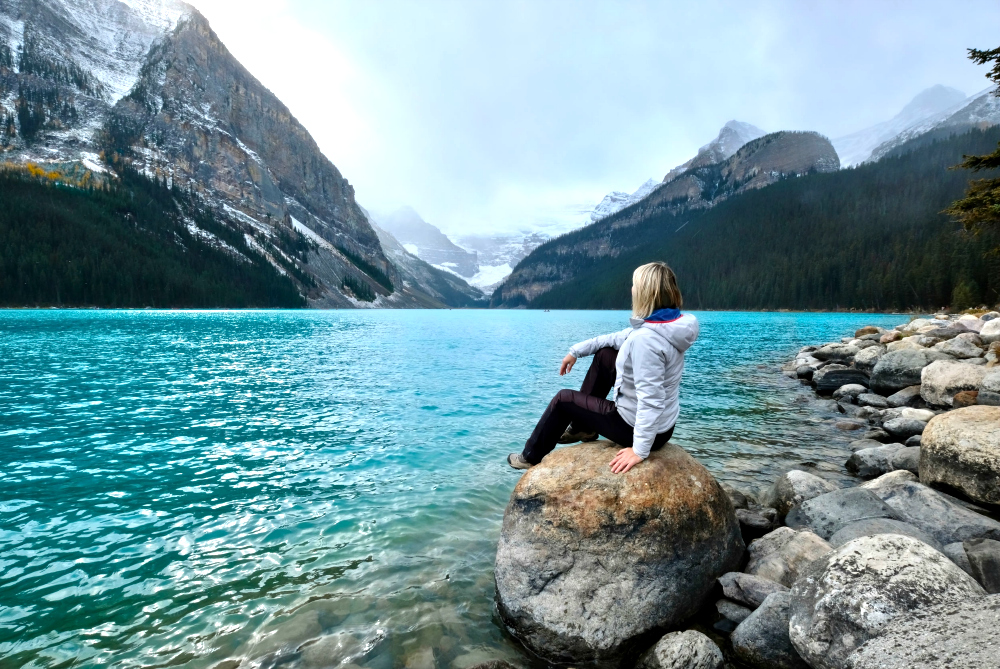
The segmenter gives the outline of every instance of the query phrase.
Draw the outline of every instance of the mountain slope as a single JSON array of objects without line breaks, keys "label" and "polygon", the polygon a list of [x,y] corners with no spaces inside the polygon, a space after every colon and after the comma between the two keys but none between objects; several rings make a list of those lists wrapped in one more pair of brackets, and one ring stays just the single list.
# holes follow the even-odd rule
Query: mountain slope
[{"label": "mountain slope", "polygon": [[[995,148],[1000,138],[1000,127],[982,131],[976,130],[925,145],[915,142],[913,150],[850,170],[813,174],[742,193],[708,209],[673,210],[666,208],[630,215],[635,223],[615,226],[629,215],[628,211],[611,218],[599,231],[596,225],[572,235],[576,251],[555,252],[569,246],[563,238],[544,246],[522,263],[513,276],[532,270],[543,285],[546,267],[570,268],[571,279],[554,284],[520,303],[533,308],[628,308],[632,269],[650,260],[666,260],[677,271],[687,308],[740,309],[894,309],[974,306],[961,300],[991,304],[1000,300],[1000,261],[984,257],[991,240],[969,236],[940,212],[966,189],[970,174],[950,169],[965,154],[982,154]],[[587,254],[587,247],[599,242],[620,250],[614,254]],[[494,295],[494,304],[503,296],[503,286]]]},{"label": "mountain slope", "polygon": [[723,162],[691,168],[660,187],[640,202],[596,223],[542,245],[521,262],[491,297],[491,306],[520,306],[532,303],[536,298],[562,284],[573,280],[588,265],[573,259],[586,258],[594,261],[607,257],[616,257],[630,250],[631,236],[618,230],[636,225],[654,215],[672,219],[686,212],[707,209],[735,196],[787,179],[812,173],[836,171],[839,167],[837,155],[829,141],[815,133],[778,132],[752,140]]},{"label": "mountain slope", "polygon": [[731,120],[724,125],[717,137],[707,144],[701,147],[695,157],[669,171],[663,179],[663,183],[667,183],[688,170],[721,162],[729,158],[747,143],[768,133],[751,124],[735,120]]},{"label": "mountain slope", "polygon": [[[296,283],[311,305],[321,307],[384,306],[423,306],[432,298],[412,283],[405,292],[394,290],[401,278],[357,202],[352,187],[283,104],[231,55],[196,9],[174,0],[3,0],[0,11],[0,139],[15,162],[42,161],[48,170],[87,168],[110,179],[126,165],[192,193],[215,212],[219,222],[250,238],[276,270],[290,265],[309,279]],[[292,259],[281,247],[286,236],[312,249],[302,260]],[[107,171],[98,154],[114,166]],[[373,299],[358,301],[358,293]]]},{"label": "mountain slope", "polygon": [[423,220],[417,212],[410,207],[402,207],[390,214],[376,216],[375,219],[383,229],[391,233],[394,238],[403,244],[414,247],[414,255],[427,262],[440,268],[447,268],[463,277],[471,278],[478,272],[477,256],[456,245],[437,227]]}]

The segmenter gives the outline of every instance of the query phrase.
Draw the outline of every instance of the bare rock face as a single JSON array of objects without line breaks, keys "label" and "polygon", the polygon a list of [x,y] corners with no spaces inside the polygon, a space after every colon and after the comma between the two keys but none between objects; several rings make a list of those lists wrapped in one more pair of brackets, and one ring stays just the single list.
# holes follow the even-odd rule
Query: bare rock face
[{"label": "bare rock face", "polygon": [[637,669],[722,669],[724,660],[723,655],[714,642],[702,633],[692,630],[669,633],[660,639],[655,646],[642,656],[636,665]]},{"label": "bare rock face", "polygon": [[789,636],[798,653],[815,669],[841,669],[846,666],[848,656],[869,639],[876,637],[893,618],[924,607],[943,603],[975,600],[985,596],[983,588],[945,556],[921,541],[900,535],[883,534],[858,538],[845,544],[820,560],[792,587],[789,622]]},{"label": "bare rock face", "polygon": [[921,483],[930,484],[943,484],[959,490],[973,500],[993,504],[1000,504],[1000,419],[1000,407],[977,405],[954,410],[935,417],[929,423],[922,436],[919,471]]},{"label": "bare rock face", "polygon": [[997,667],[1000,653],[1000,595],[992,595],[970,601],[953,601],[924,608],[891,620],[879,636],[867,642],[848,657],[845,666],[849,669],[948,669]]},{"label": "bare rock face", "polygon": [[731,501],[709,472],[682,449],[669,443],[626,474],[613,474],[608,466],[616,451],[608,441],[598,441],[557,449],[525,473],[515,488],[504,517],[495,568],[498,610],[507,628],[530,649],[550,662],[592,663],[615,666],[634,657],[635,645],[653,630],[675,626],[702,606],[719,576],[738,567],[745,549]]}]

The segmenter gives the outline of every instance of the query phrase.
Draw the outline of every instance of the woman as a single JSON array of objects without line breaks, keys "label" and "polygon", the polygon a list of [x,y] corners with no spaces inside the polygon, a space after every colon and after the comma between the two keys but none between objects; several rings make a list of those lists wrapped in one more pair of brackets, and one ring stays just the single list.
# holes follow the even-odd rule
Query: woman
[{"label": "woman", "polygon": [[[562,390],[552,399],[521,453],[511,453],[507,462],[516,469],[527,469],[536,464],[559,443],[595,440],[599,433],[622,447],[609,465],[614,473],[624,473],[648,457],[649,453],[667,442],[672,434],[679,410],[678,391],[684,364],[684,353],[698,337],[699,321],[692,315],[681,315],[682,297],[673,272],[664,262],[654,262],[638,267],[633,274],[631,327],[615,333],[600,336],[575,344],[560,365],[560,376],[569,373],[579,357],[594,356],[580,391]],[[613,402],[605,399],[613,387]]]}]

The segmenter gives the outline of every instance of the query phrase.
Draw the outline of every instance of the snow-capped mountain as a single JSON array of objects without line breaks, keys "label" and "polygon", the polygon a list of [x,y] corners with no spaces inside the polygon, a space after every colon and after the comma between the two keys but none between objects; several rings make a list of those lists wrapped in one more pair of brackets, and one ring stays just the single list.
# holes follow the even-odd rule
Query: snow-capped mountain
[{"label": "snow-capped mountain", "polygon": [[464,236],[457,240],[462,247],[476,253],[478,258],[478,270],[475,276],[468,279],[469,283],[483,290],[487,295],[512,272],[514,267],[533,250],[550,239],[547,234],[536,232],[525,234],[489,236]]},{"label": "snow-capped mountain", "polygon": [[910,138],[923,133],[919,129],[940,120],[959,110],[970,101],[962,91],[941,85],[936,85],[923,91],[913,98],[896,116],[889,120],[832,141],[844,167],[856,165],[869,160],[878,159],[873,154],[877,147],[898,137],[906,135]]},{"label": "snow-capped mountain", "polygon": [[388,214],[374,214],[374,220],[384,229],[392,234],[409,252],[435,267],[457,274],[466,279],[475,276],[479,269],[476,254],[468,251],[456,245],[437,227],[425,221],[412,207],[404,206]]},{"label": "snow-capped mountain", "polygon": [[905,143],[920,136],[927,136],[949,135],[956,132],[962,132],[975,128],[983,128],[1000,124],[1000,99],[996,96],[994,88],[990,88],[974,95],[955,105],[912,125],[873,149],[869,160],[874,161],[886,156]]},{"label": "snow-capped mountain", "polygon": [[669,171],[663,179],[663,183],[668,183],[680,175],[691,169],[718,163],[731,157],[743,146],[748,142],[766,135],[764,131],[746,122],[731,120],[724,125],[717,137],[707,144],[701,147],[695,157]]},{"label": "snow-capped mountain", "polygon": [[660,186],[661,182],[654,179],[649,179],[631,194],[623,191],[614,191],[606,195],[602,200],[589,214],[589,219],[587,223],[595,222],[613,214],[643,199]]},{"label": "snow-capped mountain", "polygon": [[[115,179],[114,170],[131,169],[189,191],[281,273],[291,276],[313,306],[427,306],[429,297],[415,281],[404,281],[397,266],[388,258],[348,182],[282,102],[237,61],[195,7],[173,0],[3,0],[0,4],[0,143],[7,161],[44,163],[47,170],[96,173],[98,178]],[[302,263],[288,249],[309,246],[308,260]],[[366,284],[359,292],[376,298],[359,301],[348,286]]]}]

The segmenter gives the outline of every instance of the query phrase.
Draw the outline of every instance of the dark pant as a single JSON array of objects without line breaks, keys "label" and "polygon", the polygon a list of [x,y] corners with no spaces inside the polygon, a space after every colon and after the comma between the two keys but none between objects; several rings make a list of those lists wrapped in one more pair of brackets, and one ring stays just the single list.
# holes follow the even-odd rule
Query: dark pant
[{"label": "dark pant", "polygon": [[[556,446],[558,440],[571,422],[577,431],[595,432],[625,448],[632,446],[633,428],[618,414],[615,403],[606,399],[615,382],[617,350],[607,347],[596,351],[579,392],[566,389],[558,392],[549,404],[525,445],[523,457],[535,465]],[[658,449],[668,441],[673,431],[673,427],[654,438],[652,449]]]}]

